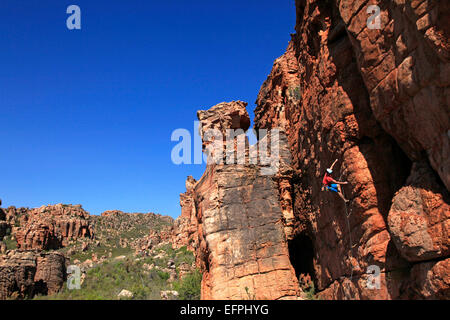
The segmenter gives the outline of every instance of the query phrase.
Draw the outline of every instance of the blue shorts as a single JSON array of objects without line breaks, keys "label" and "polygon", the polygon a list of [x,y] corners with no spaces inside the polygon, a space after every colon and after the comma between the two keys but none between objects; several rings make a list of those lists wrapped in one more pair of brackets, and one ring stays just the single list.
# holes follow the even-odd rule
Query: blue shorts
[{"label": "blue shorts", "polygon": [[325,187],[328,189],[326,190],[337,192],[339,192],[338,187],[338,185],[334,183],[330,184],[332,185]]}]

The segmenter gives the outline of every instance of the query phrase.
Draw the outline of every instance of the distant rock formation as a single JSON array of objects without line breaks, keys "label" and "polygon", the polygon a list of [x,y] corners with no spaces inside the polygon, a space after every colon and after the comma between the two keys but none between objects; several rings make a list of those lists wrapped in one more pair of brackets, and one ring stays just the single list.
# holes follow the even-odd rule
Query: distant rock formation
[{"label": "distant rock formation", "polygon": [[[102,213],[101,216],[92,216],[91,219],[95,222],[96,238],[101,242],[107,238],[119,238],[119,245],[124,248],[129,247],[134,249],[136,254],[145,255],[156,245],[162,242],[170,240],[174,223],[173,218],[150,212],[148,213],[127,213],[117,210],[110,210]],[[128,236],[128,239],[122,238],[126,236],[129,231],[132,231],[133,236]]]},{"label": "distant rock formation", "polygon": [[81,205],[70,205],[56,204],[58,205],[45,206],[33,209],[16,208],[12,207],[8,208],[7,218],[10,222],[12,227],[12,232],[16,238],[18,249],[27,250],[39,249],[40,250],[57,249],[67,245],[68,241],[80,238],[85,238],[92,239],[94,235],[89,214],[82,209]]}]

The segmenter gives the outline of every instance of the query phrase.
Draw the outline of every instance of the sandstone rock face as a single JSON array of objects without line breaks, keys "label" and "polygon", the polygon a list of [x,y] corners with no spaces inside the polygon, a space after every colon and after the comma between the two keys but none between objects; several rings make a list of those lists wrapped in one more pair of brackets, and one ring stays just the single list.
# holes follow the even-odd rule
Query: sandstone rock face
[{"label": "sandstone rock face", "polygon": [[[80,205],[75,206],[58,204],[51,206],[44,206],[40,208],[27,210],[26,215],[21,215],[20,227],[14,229],[14,233],[17,239],[18,249],[26,250],[35,249],[45,250],[50,249],[57,249],[66,245],[69,240],[73,240],[79,238],[94,238],[93,228],[87,212],[82,209]],[[15,216],[13,213],[9,216]]]},{"label": "sandstone rock face", "polygon": [[[197,206],[198,214],[201,218],[200,230],[202,230],[199,248],[197,253],[204,275],[202,286],[202,299],[247,299],[251,297],[258,299],[269,299],[296,298],[298,294],[298,281],[289,260],[288,247],[284,232],[283,220],[277,187],[272,178],[258,175],[258,168],[240,167],[229,165],[223,166],[211,166],[203,176],[196,188]],[[249,293],[244,289],[248,287]]]},{"label": "sandstone rock face", "polygon": [[[236,130],[241,129],[246,132],[250,125],[250,119],[246,109],[247,103],[240,101],[234,101],[230,103],[223,102],[206,110],[200,110],[197,112],[197,116],[203,126],[200,132],[204,149],[211,141],[204,136],[210,130],[218,130],[222,135],[226,136],[226,130],[231,129]],[[226,113],[222,111],[226,109]]]},{"label": "sandstone rock face", "polygon": [[[401,1],[379,1],[380,13],[380,30],[367,28],[367,7],[372,1],[356,1],[342,0],[337,2],[340,14],[345,24],[370,101],[370,105],[375,117],[381,124],[384,130],[390,134],[413,161],[418,161],[426,157],[445,185],[450,190],[450,110],[449,106],[450,64],[450,5],[448,1],[429,0]],[[363,8],[357,11],[356,5]],[[349,5],[356,2],[354,6]]]},{"label": "sandstone rock face", "polygon": [[58,292],[62,287],[66,278],[65,259],[64,255],[60,253],[41,253],[36,259],[36,272],[34,278],[35,284],[37,282],[38,290],[44,294],[50,295]]},{"label": "sandstone rock face", "polygon": [[198,226],[194,196],[194,188],[197,182],[192,176],[189,176],[186,181],[186,191],[187,192],[180,194],[180,199],[181,213],[180,217],[175,220],[173,231],[172,230],[173,236],[171,240],[172,243],[175,248],[179,248],[186,245],[189,250],[194,251],[198,246],[198,237],[196,233]]},{"label": "sandstone rock face", "polygon": [[[248,159],[242,164],[236,164],[208,162],[207,170],[198,182],[189,177],[186,184],[187,192],[181,195],[182,214],[177,221],[185,221],[185,226],[178,235],[180,242],[186,241],[196,244],[191,247],[195,250],[197,263],[203,272],[202,289],[202,299],[296,299],[299,294],[298,280],[290,262],[287,241],[284,231],[282,197],[279,190],[279,183],[289,172],[286,166],[278,165],[276,175],[264,175],[259,164],[250,164]],[[198,111],[198,117],[202,125],[201,134],[205,150],[210,157],[225,158],[214,153],[215,149],[209,149],[211,141],[205,138],[209,129],[219,130],[223,136],[223,141],[214,141],[226,147],[227,143],[225,139],[228,129],[243,129],[237,135],[244,134],[249,125],[249,118],[243,102],[237,101],[217,105],[206,111]],[[223,154],[236,151],[238,136],[231,145]],[[245,155],[249,156],[252,152],[248,147],[248,142],[244,136],[246,148]]]},{"label": "sandstone rock face", "polygon": [[40,253],[36,251],[22,251],[10,250],[7,254],[0,257],[0,299],[14,298],[17,299],[30,298],[37,294],[50,294],[55,293],[61,289],[65,280],[65,259],[63,255],[59,253]]},{"label": "sandstone rock face", "polygon": [[434,259],[450,255],[450,238],[449,234],[450,226],[450,199],[447,190],[438,183],[434,173],[427,164],[421,164],[415,163],[412,169],[412,172],[404,187],[395,195],[388,218],[389,227],[391,235],[398,250],[403,257],[409,261],[413,262]]},{"label": "sandstone rock face", "polygon": [[[415,298],[442,297],[448,292],[446,282],[438,280],[445,275],[448,241],[449,135],[450,124],[448,96],[449,87],[448,2],[436,1],[376,1],[381,9],[381,29],[369,29],[367,25],[369,1],[337,0],[333,1],[297,0],[297,34],[293,35],[285,55],[276,60],[271,73],[261,88],[255,111],[255,128],[284,128],[293,158],[292,166],[295,171],[292,182],[293,218],[291,231],[292,245],[291,258],[302,248],[310,248],[310,254],[298,253],[297,261],[309,261],[309,271],[321,296],[326,299],[390,299],[407,298],[412,289]],[[335,193],[321,192],[321,181],[325,170],[336,158],[339,162],[335,169],[335,179],[349,181],[343,192],[351,201],[347,207]],[[370,265],[380,268],[380,289],[372,290],[368,285]],[[420,275],[421,283],[429,283],[429,291],[413,289],[415,280],[413,272]],[[429,259],[440,260],[435,268],[428,262],[422,266],[419,262]],[[301,263],[293,268],[304,270]]]},{"label": "sandstone rock face", "polygon": [[418,264],[413,267],[411,271],[411,279],[413,280],[408,283],[403,298],[411,299],[444,300],[448,300],[450,296],[450,279],[449,275],[450,265],[450,257],[444,260],[436,262],[427,262]]}]

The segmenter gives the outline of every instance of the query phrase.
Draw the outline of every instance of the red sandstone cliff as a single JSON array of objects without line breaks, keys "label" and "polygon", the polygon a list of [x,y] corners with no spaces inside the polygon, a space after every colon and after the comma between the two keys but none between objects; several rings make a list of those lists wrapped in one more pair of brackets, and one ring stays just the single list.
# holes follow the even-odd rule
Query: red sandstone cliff
[{"label": "red sandstone cliff", "polygon": [[[262,87],[257,102],[255,125],[259,128],[282,127],[286,129],[298,181],[294,185],[294,213],[299,226],[296,233],[310,237],[313,245],[314,278],[322,297],[332,299],[355,298],[449,298],[449,221],[450,211],[448,193],[450,175],[449,148],[450,116],[448,99],[449,85],[449,3],[440,1],[309,1],[296,1],[297,15],[296,31],[285,55],[276,61],[271,74]],[[344,203],[332,194],[320,192],[320,181],[325,169],[336,158],[341,166],[336,171],[350,184],[344,189],[351,201],[348,207],[350,229],[346,224]],[[370,264],[381,267],[381,290],[367,290],[365,273]],[[367,25],[367,6],[376,3],[381,7],[381,30],[369,29]],[[424,287],[433,288],[424,293]]]},{"label": "red sandstone cliff", "polygon": [[[296,30],[285,54],[275,61],[272,72],[262,86],[255,111],[255,128],[281,128],[286,134],[288,148],[292,157],[291,173],[273,177],[261,176],[255,166],[209,165],[199,182],[190,180],[186,193],[181,196],[182,216],[178,219],[177,242],[188,244],[196,251],[197,263],[203,271],[202,299],[297,298],[299,291],[298,277],[309,273],[321,298],[328,299],[450,299],[449,221],[450,153],[450,111],[449,107],[450,59],[449,36],[450,6],[448,1],[416,0],[411,1],[315,0],[296,0],[297,19]],[[198,116],[205,128],[248,128],[244,103],[234,102],[216,106],[207,111],[199,111]],[[343,190],[350,202],[347,206],[335,193],[321,192],[321,180],[325,170],[337,158],[336,178],[350,182]],[[380,6],[380,29],[368,29],[368,5]],[[368,285],[369,271],[374,265],[381,270],[379,290]]]},{"label": "red sandstone cliff", "polygon": [[88,213],[82,209],[80,205],[68,205],[58,204],[56,205],[48,206],[32,209],[28,209],[11,207],[7,209],[7,221],[12,227],[12,233],[16,239],[18,249],[25,250],[37,249],[42,250],[57,249],[67,245],[68,241],[83,238],[92,239],[94,236],[93,227]]},{"label": "red sandstone cliff", "polygon": [[[284,180],[290,178],[291,171],[288,165],[289,159],[283,158],[276,175],[264,175],[264,165],[249,163],[250,156],[241,164],[210,163],[200,180],[196,181],[190,176],[186,182],[187,192],[181,195],[182,215],[177,219],[175,231],[175,245],[187,244],[196,252],[197,264],[203,272],[202,291],[202,299],[296,299],[300,293],[297,276],[289,260],[288,242],[285,236],[284,213],[281,199],[280,186]],[[245,108],[247,103],[236,101],[228,103],[221,103],[205,111],[198,111],[198,117],[202,125],[201,132],[205,152],[212,142],[206,139],[208,130],[215,129],[223,134],[224,141],[213,140],[226,147],[226,129],[242,129],[226,152],[226,156],[236,151],[241,136],[246,156],[251,154],[244,132],[249,126],[249,117]],[[209,160],[219,155],[209,152]],[[282,157],[288,157],[288,152],[281,152]]]}]

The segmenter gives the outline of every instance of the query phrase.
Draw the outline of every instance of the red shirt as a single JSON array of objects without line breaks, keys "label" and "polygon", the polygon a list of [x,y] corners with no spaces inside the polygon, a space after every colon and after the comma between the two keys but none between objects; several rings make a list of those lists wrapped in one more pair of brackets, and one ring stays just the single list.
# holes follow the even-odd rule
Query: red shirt
[{"label": "red shirt", "polygon": [[335,181],[334,180],[328,173],[325,173],[323,180],[323,184],[324,186],[328,186]]}]

